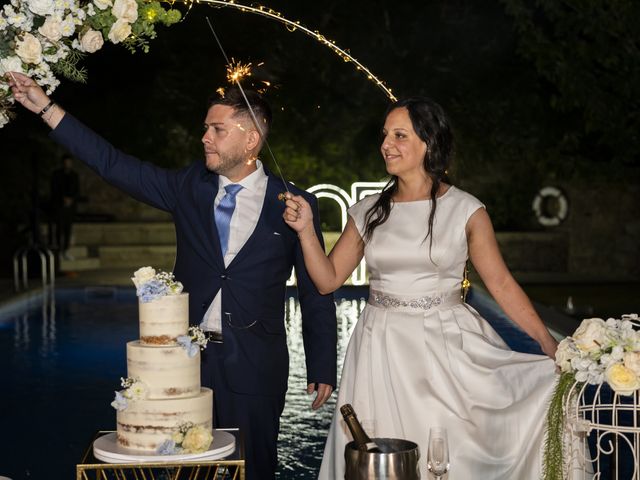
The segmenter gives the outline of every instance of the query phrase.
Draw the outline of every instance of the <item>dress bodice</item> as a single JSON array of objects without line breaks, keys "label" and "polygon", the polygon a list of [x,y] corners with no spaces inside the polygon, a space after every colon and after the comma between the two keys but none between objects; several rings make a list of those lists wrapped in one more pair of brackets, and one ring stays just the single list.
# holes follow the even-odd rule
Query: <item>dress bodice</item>
[{"label": "dress bodice", "polygon": [[[471,195],[452,186],[438,199],[433,226],[433,240],[430,251],[430,238],[427,238],[428,220],[432,206],[431,200],[394,203],[387,221],[376,229],[371,239],[365,246],[365,259],[369,276],[370,288],[387,293],[402,295],[419,295],[434,292],[442,292],[460,288],[464,273],[464,267],[468,257],[467,239],[465,229],[467,221],[476,210],[485,206],[481,202]],[[360,234],[364,238],[365,217],[367,212],[380,195],[376,194],[365,198],[350,208],[349,213],[354,220]]]}]

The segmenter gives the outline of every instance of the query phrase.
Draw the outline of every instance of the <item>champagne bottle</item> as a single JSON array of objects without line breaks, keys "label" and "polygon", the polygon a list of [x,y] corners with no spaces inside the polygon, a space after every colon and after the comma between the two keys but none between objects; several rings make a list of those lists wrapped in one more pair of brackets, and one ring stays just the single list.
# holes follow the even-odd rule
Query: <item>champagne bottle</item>
[{"label": "champagne bottle", "polygon": [[361,451],[377,453],[381,453],[382,451],[378,446],[367,434],[362,427],[357,417],[353,408],[350,404],[344,404],[340,409],[342,415],[353,437],[356,448]]}]

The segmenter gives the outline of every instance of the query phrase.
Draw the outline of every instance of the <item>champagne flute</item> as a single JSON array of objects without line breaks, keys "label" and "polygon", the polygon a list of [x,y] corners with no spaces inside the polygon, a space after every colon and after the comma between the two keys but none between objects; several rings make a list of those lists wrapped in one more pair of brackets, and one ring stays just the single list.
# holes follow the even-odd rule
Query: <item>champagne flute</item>
[{"label": "champagne flute", "polygon": [[427,469],[438,479],[448,472],[450,467],[447,433],[446,429],[442,427],[431,427],[429,433],[429,440],[427,456]]}]

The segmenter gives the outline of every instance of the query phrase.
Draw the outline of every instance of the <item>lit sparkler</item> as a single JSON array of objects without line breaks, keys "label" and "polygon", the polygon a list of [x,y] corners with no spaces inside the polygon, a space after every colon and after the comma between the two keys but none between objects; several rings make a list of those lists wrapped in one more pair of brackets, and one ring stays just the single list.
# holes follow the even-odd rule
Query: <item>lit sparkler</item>
[{"label": "lit sparkler", "polygon": [[229,83],[234,84],[252,75],[252,63],[243,63],[232,58],[230,64],[227,65],[226,69],[227,73],[226,77]]}]

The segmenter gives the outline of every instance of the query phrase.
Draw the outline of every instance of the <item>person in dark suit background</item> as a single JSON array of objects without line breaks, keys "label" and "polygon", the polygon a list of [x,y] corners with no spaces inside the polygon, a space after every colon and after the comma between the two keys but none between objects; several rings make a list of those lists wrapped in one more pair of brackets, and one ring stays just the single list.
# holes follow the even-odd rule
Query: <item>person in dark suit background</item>
[{"label": "person in dark suit background", "polygon": [[[75,215],[77,198],[79,193],[79,186],[78,175],[73,169],[73,161],[71,155],[64,155],[62,158],[62,166],[52,172],[51,181],[51,188],[50,199],[52,222],[49,230],[50,234],[49,243],[51,244],[55,238],[57,248],[63,259],[70,260],[74,260],[69,251],[73,220]],[[55,235],[51,235],[52,230],[51,226],[55,226]]]},{"label": "person in dark suit background", "polygon": [[312,195],[272,175],[257,158],[270,126],[271,114],[268,104],[255,92],[245,92],[259,125],[255,125],[242,93],[231,88],[224,97],[211,101],[203,126],[204,162],[197,162],[178,170],[163,169],[120,152],[49,99],[30,77],[15,72],[7,76],[16,101],[40,116],[52,129],[50,136],[109,182],[138,199],[172,214],[176,228],[177,252],[174,272],[189,294],[190,323],[202,325],[212,340],[202,356],[202,382],[214,390],[214,424],[218,427],[240,427],[245,435],[247,480],[274,478],[277,462],[277,439],[287,386],[288,362],[284,316],[286,282],[295,266],[302,317],[309,394],[317,392],[311,408],[317,409],[329,398],[336,383],[336,355],[337,332],[333,297],[319,294],[307,274],[298,237],[282,220],[285,204],[277,198],[285,189],[303,197],[313,206],[317,235],[321,235],[317,212],[317,199]]}]

